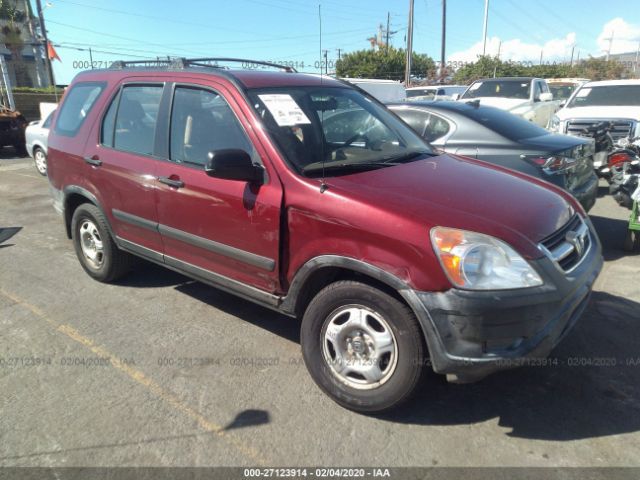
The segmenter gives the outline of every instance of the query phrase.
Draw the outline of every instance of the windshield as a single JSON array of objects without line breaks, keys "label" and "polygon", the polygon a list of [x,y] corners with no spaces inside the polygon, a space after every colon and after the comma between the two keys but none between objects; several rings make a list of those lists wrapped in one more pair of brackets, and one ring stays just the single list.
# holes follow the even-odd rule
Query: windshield
[{"label": "windshield", "polygon": [[599,86],[593,87],[585,86],[578,91],[567,107],[610,106],[640,106],[640,85],[608,85],[606,86]]},{"label": "windshield", "polygon": [[525,100],[530,98],[531,81],[527,80],[487,80],[485,81],[478,81],[472,84],[462,97],[463,98],[494,97],[525,99]]},{"label": "windshield", "polygon": [[576,84],[557,85],[549,84],[549,88],[552,94],[554,100],[567,100],[575,90],[577,86]]},{"label": "windshield", "polygon": [[249,90],[248,94],[256,111],[264,123],[267,131],[278,145],[290,164],[300,173],[308,177],[328,176],[352,173],[363,170],[380,168],[418,159],[435,154],[431,148],[405,124],[386,109],[354,89],[330,87],[288,87]]},{"label": "windshield", "polygon": [[437,89],[432,88],[428,89],[424,88],[426,89],[407,90],[406,93],[407,98],[419,97],[426,99],[431,99],[435,97]]}]

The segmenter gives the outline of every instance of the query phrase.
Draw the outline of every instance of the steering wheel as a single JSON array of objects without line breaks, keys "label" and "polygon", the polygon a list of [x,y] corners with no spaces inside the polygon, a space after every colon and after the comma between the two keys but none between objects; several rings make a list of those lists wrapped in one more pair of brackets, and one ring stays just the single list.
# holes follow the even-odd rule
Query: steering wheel
[{"label": "steering wheel", "polygon": [[359,132],[354,135],[345,141],[342,147],[348,147],[358,139],[362,138],[365,142],[365,148],[368,148],[370,141],[366,134],[362,133]]}]

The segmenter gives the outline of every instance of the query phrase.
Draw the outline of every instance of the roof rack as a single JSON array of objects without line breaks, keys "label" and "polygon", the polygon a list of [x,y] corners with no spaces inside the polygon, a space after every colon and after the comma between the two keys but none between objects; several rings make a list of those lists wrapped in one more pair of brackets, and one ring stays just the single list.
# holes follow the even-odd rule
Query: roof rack
[{"label": "roof rack", "polygon": [[288,66],[270,62],[238,58],[216,57],[206,57],[204,58],[195,58],[191,59],[183,58],[175,58],[127,61],[116,61],[111,64],[111,68],[116,69],[121,69],[135,67],[162,67],[174,69],[182,69],[192,66],[214,68],[228,69],[228,67],[219,65],[219,62],[238,63],[245,65],[258,66],[258,65],[271,67],[291,73],[298,73],[295,68]]}]

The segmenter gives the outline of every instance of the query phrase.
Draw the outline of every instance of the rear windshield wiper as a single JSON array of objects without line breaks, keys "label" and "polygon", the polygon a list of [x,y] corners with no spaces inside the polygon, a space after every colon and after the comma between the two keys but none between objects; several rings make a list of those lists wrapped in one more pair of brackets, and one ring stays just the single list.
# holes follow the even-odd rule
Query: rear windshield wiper
[{"label": "rear windshield wiper", "polygon": [[317,162],[309,165],[302,169],[302,173],[306,175],[325,172],[328,173],[334,173],[341,171],[345,171],[356,170],[354,171],[382,168],[397,165],[397,163],[388,162],[388,161],[386,162],[364,162],[342,163],[337,164],[335,163],[330,163],[323,165]]}]

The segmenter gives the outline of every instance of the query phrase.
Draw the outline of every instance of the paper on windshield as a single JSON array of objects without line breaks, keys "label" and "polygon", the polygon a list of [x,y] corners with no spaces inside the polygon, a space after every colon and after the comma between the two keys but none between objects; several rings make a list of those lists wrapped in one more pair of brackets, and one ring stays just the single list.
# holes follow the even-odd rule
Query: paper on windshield
[{"label": "paper on windshield", "polygon": [[480,88],[482,84],[482,82],[477,82],[470,86],[469,90],[472,91],[476,90]]},{"label": "paper on windshield", "polygon": [[577,92],[576,97],[585,97],[589,95],[591,91],[591,88],[583,88]]},{"label": "paper on windshield", "polygon": [[279,126],[292,126],[302,124],[310,124],[311,122],[293,98],[288,94],[263,94],[258,96],[270,112]]}]

